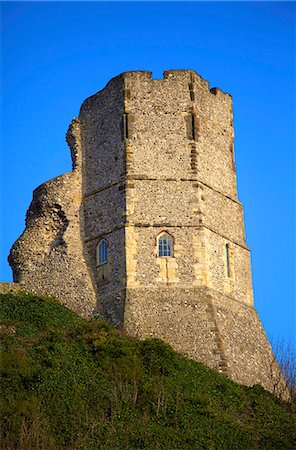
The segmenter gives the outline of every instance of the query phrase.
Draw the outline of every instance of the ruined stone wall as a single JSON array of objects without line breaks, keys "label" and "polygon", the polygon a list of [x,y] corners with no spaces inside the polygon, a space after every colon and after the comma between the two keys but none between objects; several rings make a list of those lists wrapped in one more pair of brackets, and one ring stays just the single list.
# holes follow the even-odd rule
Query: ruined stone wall
[{"label": "ruined stone wall", "polygon": [[83,316],[90,316],[96,305],[96,298],[83,245],[84,233],[84,221],[81,206],[82,194],[80,124],[78,120],[74,120],[70,126],[67,137],[71,150],[74,171],[60,176],[43,184],[34,191],[32,202],[27,212],[26,221],[26,229],[12,247],[9,257],[9,261],[13,270],[14,280],[26,289],[40,294],[57,296],[67,306]]}]

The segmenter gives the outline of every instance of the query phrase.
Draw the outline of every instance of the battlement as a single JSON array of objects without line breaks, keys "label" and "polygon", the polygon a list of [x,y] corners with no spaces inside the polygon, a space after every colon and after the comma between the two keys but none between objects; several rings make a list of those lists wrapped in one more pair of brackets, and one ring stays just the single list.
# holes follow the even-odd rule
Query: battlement
[{"label": "battlement", "polygon": [[229,94],[216,87],[210,88],[210,83],[199,75],[198,73],[192,70],[165,70],[162,78],[153,79],[153,73],[149,71],[130,71],[124,72],[111,79],[102,90],[91,96],[86,99],[81,107],[85,107],[91,104],[98,94],[106,89],[107,91],[117,89],[126,89],[126,85],[130,87],[132,83],[143,84],[143,94],[148,87],[149,83],[156,84],[165,84],[169,82],[174,85],[183,84],[192,91],[195,87],[199,92],[202,91],[204,95],[214,95],[216,103],[221,101],[228,103],[231,107],[232,101],[232,96]]},{"label": "battlement", "polygon": [[181,82],[185,80],[191,82],[195,82],[201,84],[204,88],[206,90],[215,95],[216,95],[218,90],[221,95],[232,96],[228,93],[226,93],[220,89],[216,87],[210,88],[210,83],[195,71],[190,69],[171,69],[163,72],[163,78],[153,78],[153,72],[141,70],[137,71],[131,71],[123,72],[110,80],[106,86],[113,84],[114,80],[121,79],[130,79],[156,82],[169,80],[175,82]]}]

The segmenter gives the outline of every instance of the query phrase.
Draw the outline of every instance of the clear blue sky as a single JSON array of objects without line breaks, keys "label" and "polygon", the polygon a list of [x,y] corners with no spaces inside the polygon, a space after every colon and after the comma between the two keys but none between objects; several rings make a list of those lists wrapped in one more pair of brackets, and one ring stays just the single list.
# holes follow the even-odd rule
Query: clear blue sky
[{"label": "clear blue sky", "polygon": [[65,142],[65,133],[71,119],[78,115],[80,105],[85,98],[102,89],[109,79],[124,71],[135,70],[150,70],[155,78],[160,78],[165,69],[193,69],[210,82],[211,87],[217,86],[233,95],[235,120],[235,149],[238,178],[239,196],[245,207],[247,241],[252,251],[253,277],[256,306],[268,334],[285,339],[295,339],[295,219],[294,215],[295,83],[295,4],[291,2],[222,2],[214,3],[192,2],[118,2],[39,2],[3,2],[2,6],[2,129],[1,146],[2,162],[1,185],[2,229],[1,252],[1,280],[11,281],[11,273],[6,260],[11,245],[24,229],[25,214],[31,200],[33,189],[43,182],[71,169],[69,150]]}]

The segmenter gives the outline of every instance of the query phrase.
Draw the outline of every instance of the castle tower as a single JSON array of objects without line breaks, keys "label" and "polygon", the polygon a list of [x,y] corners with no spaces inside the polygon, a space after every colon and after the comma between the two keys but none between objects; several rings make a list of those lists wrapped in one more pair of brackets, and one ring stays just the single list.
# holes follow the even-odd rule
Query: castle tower
[{"label": "castle tower", "polygon": [[[28,213],[27,229],[11,251],[10,259],[16,281],[32,289],[60,296],[66,304],[81,313],[94,311],[116,326],[122,326],[131,334],[140,338],[159,337],[172,345],[176,350],[223,372],[238,382],[248,385],[257,383],[272,391],[274,384],[270,377],[273,358],[271,349],[253,304],[250,252],[245,240],[243,210],[237,196],[233,141],[232,97],[216,88],[210,90],[208,83],[192,70],[165,71],[163,79],[153,80],[150,72],[126,72],[111,80],[104,89],[86,100],[81,107],[79,118],[72,121],[67,136],[73,160],[73,172],[46,183],[35,191],[33,201]],[[39,250],[28,252],[28,242],[32,243],[32,233],[39,236],[45,226],[50,226],[50,237],[43,248],[41,265]],[[61,226],[54,228],[50,210],[54,203]],[[47,207],[40,207],[43,190],[51,192],[46,197]],[[56,278],[55,271],[63,275],[63,283]],[[76,187],[67,179],[75,175]],[[36,221],[30,219],[31,210]],[[80,280],[75,287],[75,276]],[[73,189],[81,193],[74,196]]]}]

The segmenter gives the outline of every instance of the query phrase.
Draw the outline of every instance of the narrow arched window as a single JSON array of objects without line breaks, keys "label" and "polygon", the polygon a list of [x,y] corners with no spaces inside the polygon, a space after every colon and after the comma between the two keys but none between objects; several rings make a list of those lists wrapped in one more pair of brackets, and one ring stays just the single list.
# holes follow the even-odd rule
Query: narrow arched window
[{"label": "narrow arched window", "polygon": [[97,247],[97,265],[99,265],[106,264],[108,259],[108,243],[106,239],[102,239],[99,243]]},{"label": "narrow arched window", "polygon": [[227,275],[230,279],[231,275],[230,258],[229,245],[229,244],[226,244],[226,261],[227,271]]},{"label": "narrow arched window", "polygon": [[173,238],[167,233],[161,233],[158,237],[158,256],[161,257],[166,257],[173,256]]}]

